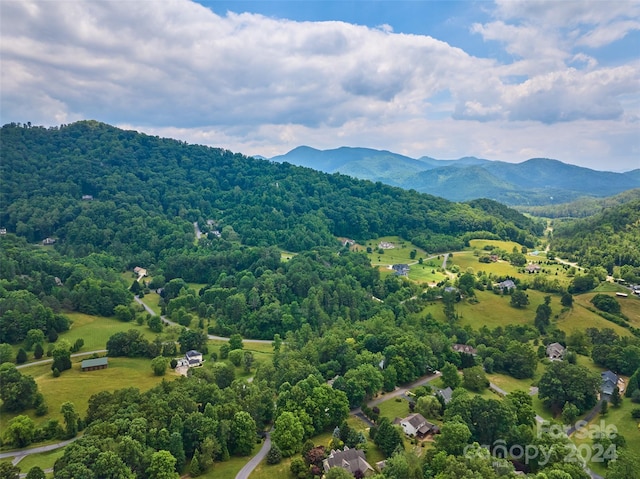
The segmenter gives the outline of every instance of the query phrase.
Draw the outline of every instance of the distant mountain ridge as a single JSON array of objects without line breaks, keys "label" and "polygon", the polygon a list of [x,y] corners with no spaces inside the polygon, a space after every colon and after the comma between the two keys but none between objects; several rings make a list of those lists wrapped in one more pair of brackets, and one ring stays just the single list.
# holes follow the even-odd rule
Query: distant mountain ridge
[{"label": "distant mountain ridge", "polygon": [[640,187],[640,170],[621,173],[594,170],[564,163],[558,160],[542,158],[533,158],[520,163],[512,163],[469,157],[465,157],[455,160],[440,160],[426,156],[416,159],[388,151],[363,148],[342,147],[330,150],[320,150],[301,145],[284,155],[274,156],[270,161],[285,162],[330,173],[338,172],[362,179],[366,179],[434,195],[455,201],[466,201],[478,198],[487,198],[511,205],[543,205],[569,202],[583,196],[602,197],[614,195],[627,190]]}]

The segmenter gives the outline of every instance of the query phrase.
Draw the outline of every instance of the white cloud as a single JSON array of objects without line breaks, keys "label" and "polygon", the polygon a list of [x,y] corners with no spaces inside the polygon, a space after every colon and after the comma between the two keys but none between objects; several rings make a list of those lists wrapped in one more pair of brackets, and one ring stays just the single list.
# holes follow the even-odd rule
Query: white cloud
[{"label": "white cloud", "polygon": [[[638,114],[638,61],[615,67],[599,67],[597,59],[577,47],[610,44],[638,27],[638,5],[622,2],[605,9],[604,2],[498,2],[492,22],[474,25],[472,30],[488,41],[499,41],[514,60],[504,63],[495,59],[479,58],[431,37],[396,33],[387,25],[371,28],[340,22],[297,22],[244,13],[222,16],[187,0],[160,2],[45,2],[29,0],[0,1],[0,53],[2,57],[0,108],[2,120],[52,124],[90,117],[122,126],[133,125],[145,131],[223,147],[251,154],[275,155],[301,144],[331,148],[344,144],[384,148],[408,154],[450,157],[472,154],[518,160],[534,151],[576,163],[605,150],[613,131],[627,132]],[[577,152],[574,146],[589,124],[595,129],[588,135],[598,146]],[[635,142],[622,134],[628,148],[620,153],[630,163]],[[550,142],[548,124],[555,124],[558,140]],[[555,147],[557,152],[536,145],[537,139]]]}]

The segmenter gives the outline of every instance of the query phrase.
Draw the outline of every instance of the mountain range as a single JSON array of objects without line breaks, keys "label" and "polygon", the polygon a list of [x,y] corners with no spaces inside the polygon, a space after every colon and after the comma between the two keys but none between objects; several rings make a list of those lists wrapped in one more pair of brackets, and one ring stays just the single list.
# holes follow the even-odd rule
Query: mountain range
[{"label": "mountain range", "polygon": [[342,147],[330,150],[320,150],[305,146],[300,146],[283,155],[272,157],[271,161],[288,163],[330,173],[337,172],[351,176],[427,193],[454,201],[465,201],[478,198],[488,198],[510,205],[540,205],[564,203],[584,196],[597,197],[611,196],[627,190],[640,187],[640,169],[622,173],[599,171],[564,163],[557,160],[542,158],[533,158],[520,163],[513,163],[468,157],[452,160],[441,160],[425,156],[416,159],[388,151],[365,148]]}]

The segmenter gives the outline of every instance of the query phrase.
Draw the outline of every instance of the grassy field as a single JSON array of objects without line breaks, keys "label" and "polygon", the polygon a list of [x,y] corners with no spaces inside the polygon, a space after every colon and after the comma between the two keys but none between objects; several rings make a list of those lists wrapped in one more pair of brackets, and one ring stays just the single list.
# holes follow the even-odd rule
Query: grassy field
[{"label": "grassy field", "polygon": [[391,398],[377,405],[379,406],[380,412],[380,417],[386,417],[393,421],[396,417],[403,418],[410,414],[409,405],[408,401],[403,398],[398,397],[394,398]]},{"label": "grassy field", "polygon": [[591,292],[574,297],[575,302],[584,307],[588,307],[595,308],[591,302],[592,298],[597,294],[605,294],[614,298],[621,307],[621,311],[629,320],[630,324],[636,327],[640,327],[640,298],[637,296],[629,294],[629,297],[616,297],[615,292]]},{"label": "grassy field", "polygon": [[508,393],[519,390],[529,393],[531,387],[542,374],[541,371],[543,369],[541,365],[539,365],[534,378],[530,379],[517,379],[507,375],[498,373],[492,374],[487,374],[487,378],[493,383]]},{"label": "grassy field", "polygon": [[[146,339],[153,340],[156,335],[145,326],[139,326],[135,321],[127,322],[123,322],[111,317],[94,316],[76,312],[65,312],[64,314],[74,322],[69,330],[60,334],[59,338],[68,341],[72,346],[78,338],[84,339],[84,344],[79,352],[86,352],[96,350],[105,349],[109,337],[118,332],[128,331],[130,329],[135,329],[140,331]],[[34,362],[33,351],[26,353],[30,362]],[[24,345],[21,343],[13,346],[15,352]],[[48,348],[48,342],[43,345],[45,350]],[[46,359],[45,355],[42,359]]]},{"label": "grassy field", "polygon": [[[632,451],[636,451],[640,450],[640,434],[639,421],[635,419],[631,418],[631,410],[639,406],[633,403],[627,398],[625,398],[620,408],[617,409],[610,407],[606,416],[597,415],[589,424],[590,427],[600,426],[604,420],[604,428],[612,424],[617,429],[617,433],[623,436],[626,441],[626,448]],[[593,462],[587,465],[595,472],[602,475],[606,474],[606,469],[603,463]],[[592,444],[591,439],[582,434],[583,437],[576,437],[577,434],[572,437],[573,441],[576,445],[587,444]]]},{"label": "grassy field", "polygon": [[631,334],[629,330],[603,318],[595,313],[591,312],[581,305],[581,296],[574,297],[574,306],[568,311],[561,314],[557,322],[559,328],[569,334],[573,331],[578,330],[582,331],[592,327],[600,329],[607,328],[612,328],[619,336],[630,336]]},{"label": "grassy field", "polygon": [[471,248],[474,249],[483,250],[487,245],[504,250],[511,253],[514,247],[520,252],[521,245],[515,242],[509,241],[494,240],[482,239],[474,239],[469,242]]},{"label": "grassy field", "polygon": [[55,450],[37,454],[32,454],[24,457],[18,464],[22,472],[25,473],[29,471],[32,467],[37,466],[44,470],[49,468],[53,468],[55,461],[64,454],[65,448],[61,448]]},{"label": "grassy field", "polygon": [[[150,360],[146,359],[120,358],[109,358],[109,365],[108,369],[86,372],[81,372],[79,359],[73,360],[72,370],[64,371],[59,378],[54,378],[51,372],[50,364],[38,365],[25,368],[20,371],[24,374],[31,375],[36,380],[39,390],[44,396],[50,412],[42,417],[36,417],[34,411],[30,410],[26,413],[38,424],[50,418],[58,419],[62,424],[63,420],[59,410],[63,402],[72,401],[81,416],[86,414],[89,398],[94,394],[101,391],[111,391],[124,388],[134,387],[144,391],[149,389],[164,380],[174,379],[179,376],[170,369],[164,377],[154,376],[150,366]],[[15,415],[3,413],[0,418],[0,429],[4,428]]]}]

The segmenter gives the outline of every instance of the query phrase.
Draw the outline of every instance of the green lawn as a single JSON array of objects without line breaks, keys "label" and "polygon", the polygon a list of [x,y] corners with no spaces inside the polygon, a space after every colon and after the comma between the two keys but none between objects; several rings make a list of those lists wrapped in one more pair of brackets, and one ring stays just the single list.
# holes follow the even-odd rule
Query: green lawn
[{"label": "green lawn", "polygon": [[380,417],[386,417],[393,421],[396,417],[403,418],[410,414],[408,401],[403,398],[397,397],[395,398],[391,398],[381,403],[377,406],[380,410]]},{"label": "green lawn", "polygon": [[557,322],[559,328],[569,334],[575,330],[579,330],[583,331],[589,328],[596,328],[600,329],[607,328],[613,329],[619,336],[630,336],[631,334],[629,330],[603,318],[595,313],[588,310],[583,306],[581,296],[574,297],[574,306],[568,311],[561,314]]},{"label": "green lawn", "polygon": [[37,454],[32,454],[24,457],[18,464],[18,465],[23,473],[27,473],[32,467],[37,466],[44,470],[49,468],[53,468],[55,461],[64,454],[65,448],[61,448],[55,450]]},{"label": "green lawn", "polygon": [[[432,256],[424,250],[414,245],[409,241],[397,236],[388,236],[367,240],[361,244],[353,245],[351,249],[364,250],[368,247],[372,248],[372,253],[368,254],[373,266],[386,266],[396,264],[405,264],[417,262],[420,257],[425,258]],[[382,254],[378,254],[378,245],[382,242],[393,243],[395,247],[390,249],[384,249]],[[415,249],[417,253],[415,259],[410,259],[410,252]]]},{"label": "green lawn", "polygon": [[[505,374],[495,373],[497,374],[487,374],[487,378],[493,383],[508,393],[518,390],[521,390],[528,393],[536,378],[530,379],[517,379]],[[538,379],[541,375],[542,365],[539,364],[536,373]]]},{"label": "green lawn", "polygon": [[[62,424],[63,420],[59,410],[63,402],[72,401],[82,417],[86,414],[89,399],[92,395],[101,391],[110,391],[134,386],[144,392],[162,381],[175,379],[179,376],[170,369],[164,377],[154,376],[150,366],[150,360],[146,359],[120,358],[109,358],[109,365],[108,369],[86,372],[80,372],[80,359],[74,358],[72,370],[64,371],[58,379],[53,377],[49,364],[33,366],[22,369],[21,373],[33,376],[49,408],[49,413],[42,417],[36,417],[34,411],[30,410],[26,413],[38,424],[50,418],[58,419]],[[0,418],[0,429],[4,428],[16,414],[4,414]]]},{"label": "green lawn", "polygon": [[212,468],[204,474],[197,477],[208,479],[234,479],[240,470],[261,448],[262,444],[256,444],[252,452],[251,456],[243,457],[238,457],[232,456],[228,461],[222,462],[215,462]]},{"label": "green lawn", "polygon": [[[625,398],[621,407],[617,409],[610,407],[606,416],[597,415],[589,424],[589,426],[600,426],[604,420],[604,428],[612,424],[617,429],[617,433],[623,436],[626,441],[626,447],[632,451],[636,451],[640,450],[640,434],[639,421],[635,419],[631,418],[631,410],[639,406],[633,403],[627,398]],[[602,463],[593,462],[588,465],[594,472],[603,475],[606,473],[606,469]],[[571,437],[576,445],[585,444],[591,444],[591,439],[582,434],[582,437],[577,437],[577,434]]]},{"label": "green lawn", "polygon": [[[586,307],[595,308],[591,302],[592,298],[597,294],[605,294],[614,298],[621,307],[621,313],[625,315],[629,320],[630,324],[636,327],[640,327],[640,298],[636,295],[631,295],[627,289],[628,297],[616,297],[615,292],[596,292],[586,293],[575,297],[574,301],[578,304],[586,308]],[[615,324],[610,322],[609,322],[611,324]]]},{"label": "green lawn", "polygon": [[471,248],[481,250],[487,245],[504,250],[511,253],[515,246],[520,252],[521,245],[515,242],[509,241],[494,240],[482,239],[474,239],[469,242]]}]

